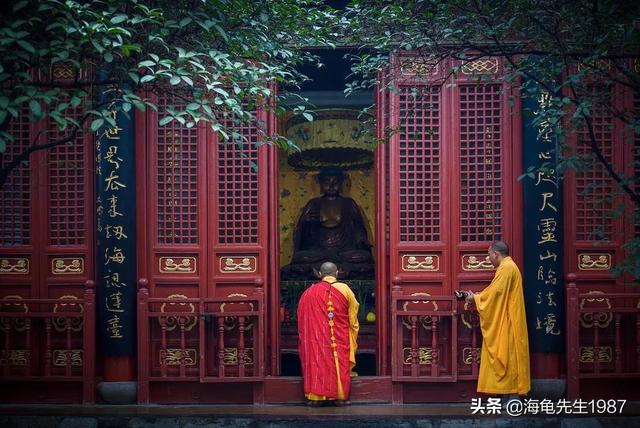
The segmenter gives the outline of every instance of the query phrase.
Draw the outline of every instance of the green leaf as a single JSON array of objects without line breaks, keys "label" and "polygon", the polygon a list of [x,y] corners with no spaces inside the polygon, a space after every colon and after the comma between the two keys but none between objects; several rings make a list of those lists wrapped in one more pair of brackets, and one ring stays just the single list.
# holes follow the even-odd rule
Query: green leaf
[{"label": "green leaf", "polygon": [[112,53],[108,52],[107,51],[104,55],[104,59],[107,63],[111,63],[113,61],[113,57]]},{"label": "green leaf", "polygon": [[28,3],[28,1],[27,0],[23,0],[16,3],[13,7],[13,11],[15,12],[19,10],[24,8]]},{"label": "green leaf", "polygon": [[123,102],[125,103],[122,103],[122,110],[125,112],[129,112],[131,110],[132,106],[132,104],[127,102]]},{"label": "green leaf", "polygon": [[161,126],[165,126],[166,125],[172,121],[174,120],[174,118],[170,116],[165,116],[167,117],[163,117],[159,122],[160,127]]},{"label": "green leaf", "polygon": [[5,109],[6,109],[9,104],[9,98],[4,96],[1,96],[0,99],[0,108]]},{"label": "green leaf", "polygon": [[29,106],[31,110],[36,117],[40,117],[42,114],[42,110],[39,102],[35,100],[33,100],[29,102]]},{"label": "green leaf", "polygon": [[134,83],[138,84],[140,80],[140,78],[138,74],[134,72],[129,72],[128,74],[131,79]]},{"label": "green leaf", "polygon": [[313,115],[307,112],[305,112],[301,114],[307,119],[307,120],[311,122],[311,121],[315,120],[314,119]]},{"label": "green leaf", "polygon": [[144,75],[140,80],[141,83],[145,83],[154,80],[155,76],[150,74],[146,74],[148,75]]},{"label": "green leaf", "polygon": [[186,83],[191,86],[193,86],[193,83],[192,79],[187,76],[181,76],[182,80]]},{"label": "green leaf", "polygon": [[111,19],[111,23],[114,24],[118,24],[123,22],[127,20],[129,16],[121,14],[119,15],[117,15],[112,18]]},{"label": "green leaf", "polygon": [[216,87],[214,87],[213,90],[214,91],[228,98],[229,97],[229,93],[226,91],[220,88]]},{"label": "green leaf", "polygon": [[90,127],[93,132],[95,132],[101,127],[102,127],[105,121],[104,118],[98,118],[94,120],[93,120]]},{"label": "green leaf", "polygon": [[82,99],[81,98],[77,96],[73,96],[70,101],[70,103],[72,107],[76,107],[80,105],[82,101]]},{"label": "green leaf", "polygon": [[24,40],[17,40],[17,42],[16,43],[25,50],[33,54],[34,52],[35,54],[35,48],[28,42]]},{"label": "green leaf", "polygon": [[171,77],[170,82],[171,85],[176,85],[180,83],[180,80],[181,82],[180,76],[175,75]]}]

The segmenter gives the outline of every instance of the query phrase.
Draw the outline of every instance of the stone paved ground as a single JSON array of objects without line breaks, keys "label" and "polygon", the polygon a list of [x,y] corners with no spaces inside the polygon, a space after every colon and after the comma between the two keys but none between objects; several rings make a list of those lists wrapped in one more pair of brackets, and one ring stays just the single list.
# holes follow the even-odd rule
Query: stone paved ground
[{"label": "stone paved ground", "polygon": [[135,428],[219,428],[226,427],[253,428],[263,427],[274,428],[292,427],[307,428],[353,428],[376,427],[403,428],[457,428],[470,427],[489,428],[500,427],[537,428],[557,427],[566,428],[615,428],[640,427],[640,403],[630,403],[624,414],[615,417],[600,415],[596,417],[512,417],[502,416],[495,418],[470,416],[469,404],[409,405],[355,405],[343,408],[309,408],[298,405],[232,406],[162,406],[158,405],[138,406],[22,405],[18,406],[0,405],[0,428],[114,428],[118,427]]},{"label": "stone paved ground", "polygon": [[359,418],[326,418],[322,419],[310,418],[291,418],[255,417],[250,418],[234,417],[135,417],[113,416],[86,417],[63,416],[14,416],[0,416],[0,427],[7,428],[114,428],[120,427],[133,428],[225,428],[229,427],[248,428],[281,428],[288,427],[311,428],[329,427],[334,428],[363,428],[368,427],[403,428],[464,428],[469,427],[490,428],[499,427],[540,428],[554,427],[569,428],[625,428],[640,427],[640,417],[572,418],[518,418],[476,419],[454,418],[379,418],[375,419]]}]

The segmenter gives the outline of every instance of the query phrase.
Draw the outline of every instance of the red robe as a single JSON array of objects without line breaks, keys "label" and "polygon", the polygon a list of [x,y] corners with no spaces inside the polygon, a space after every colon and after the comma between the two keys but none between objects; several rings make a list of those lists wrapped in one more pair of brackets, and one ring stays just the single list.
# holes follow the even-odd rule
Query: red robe
[{"label": "red robe", "polygon": [[[321,281],[309,287],[302,295],[299,302],[297,311],[299,340],[299,348],[304,384],[304,394],[313,394],[331,399],[348,399],[350,390],[350,374],[352,366],[350,359],[350,332],[349,301],[345,295],[326,281]],[[329,292],[334,306],[333,327],[333,332],[337,345],[336,350],[337,356],[332,352],[331,343],[331,331],[329,323],[328,308]]]}]

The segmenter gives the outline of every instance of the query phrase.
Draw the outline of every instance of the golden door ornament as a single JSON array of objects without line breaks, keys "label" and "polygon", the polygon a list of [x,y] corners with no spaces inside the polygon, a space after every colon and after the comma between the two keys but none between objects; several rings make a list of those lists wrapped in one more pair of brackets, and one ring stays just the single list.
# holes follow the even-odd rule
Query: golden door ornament
[{"label": "golden door ornament", "polygon": [[497,74],[499,70],[499,65],[498,58],[481,58],[471,61],[464,62],[461,68],[463,74],[467,75],[474,74]]},{"label": "golden door ornament", "polygon": [[[402,307],[403,311],[412,310],[416,310],[416,308],[409,308],[409,305],[413,306],[420,305],[418,306],[426,305],[431,305],[434,311],[438,311],[438,306],[435,301],[425,300],[415,300],[413,301],[405,301]],[[426,330],[431,330],[433,321],[432,317],[427,315],[428,316],[419,316],[417,320],[417,324],[421,326]],[[410,317],[404,316],[406,317],[402,317],[402,324],[410,331],[412,326],[411,327]],[[417,292],[412,294],[409,296],[422,297],[430,297],[430,294],[425,292]]]},{"label": "golden door ornament", "polygon": [[474,362],[478,363],[480,361],[481,349],[480,347],[463,347],[462,357],[463,363],[470,366]]},{"label": "golden door ornament", "polygon": [[[428,347],[418,347],[418,365],[431,365],[435,356],[434,348]],[[412,363],[411,348],[406,346],[403,350],[403,365],[411,365]]]},{"label": "golden door ornament", "polygon": [[[77,332],[81,331],[84,324],[84,320],[83,316],[66,317],[64,316],[52,316],[52,323],[57,332],[62,332],[66,331],[67,325],[67,318],[69,321],[69,325],[72,331]],[[64,312],[74,312],[80,315],[84,314],[84,306],[79,303],[74,303],[74,300],[78,300],[78,297],[71,295],[64,295],[58,298],[60,299],[69,301],[69,303],[63,303],[55,304],[53,308],[53,313]]]},{"label": "golden door ornament", "polygon": [[29,274],[29,260],[26,258],[4,258],[0,260],[0,274]]},{"label": "golden door ornament", "polygon": [[74,258],[53,258],[51,261],[51,270],[52,274],[56,275],[73,274],[84,274],[84,259],[81,257],[76,257]]},{"label": "golden door ornament", "polygon": [[[196,273],[196,265],[197,261],[195,257],[159,257],[159,271],[162,273],[176,273],[180,274],[189,273]],[[181,261],[177,264],[175,260]]]},{"label": "golden door ornament", "polygon": [[[234,316],[224,316],[224,326],[225,330],[229,331],[235,329],[239,323],[238,317]],[[225,302],[220,305],[220,311],[224,312],[227,304],[232,305],[248,305],[250,310],[250,311],[254,311],[254,306],[253,302]],[[246,317],[247,321],[245,321],[244,329],[246,331],[250,330],[253,326],[253,322],[250,321],[250,317]],[[249,297],[245,294],[241,293],[232,293],[227,295],[227,297]]]},{"label": "golden door ornament", "polygon": [[471,308],[471,304],[469,301],[465,301],[464,306],[463,304],[464,311],[461,315],[461,321],[468,329],[472,329],[480,327],[480,321],[479,314],[475,311],[470,310]]},{"label": "golden door ornament", "polygon": [[[24,297],[17,295],[7,295],[0,300],[0,311],[5,312],[28,313],[30,308],[24,303],[19,303]],[[26,330],[26,318],[20,317],[12,317],[10,318],[4,317],[0,319],[0,331],[6,332],[12,329],[19,332]]]},{"label": "golden door ornament", "polygon": [[221,273],[249,273],[256,272],[257,262],[256,257],[252,256],[230,256],[226,257],[220,257],[220,265],[219,269]]},{"label": "golden door ornament", "polygon": [[467,254],[462,256],[462,271],[483,271],[494,270],[494,267],[491,262],[487,254]]},{"label": "golden door ornament", "polygon": [[173,331],[180,325],[180,321],[183,320],[185,331],[190,331],[198,324],[198,318],[195,314],[195,306],[193,303],[181,302],[179,300],[189,298],[185,295],[181,294],[172,294],[167,297],[167,299],[177,300],[175,302],[163,303],[160,308],[160,312],[170,314],[172,312],[187,312],[194,313],[194,317],[188,316],[176,316],[168,315],[165,317],[158,317],[157,320],[160,325],[163,326],[162,318],[164,318],[164,326],[167,331]]},{"label": "golden door ornament", "polygon": [[[580,363],[594,363],[596,358],[595,351],[593,346],[579,347],[579,359]],[[613,361],[612,354],[612,347],[608,346],[603,346],[598,348],[598,352],[597,361],[604,363],[609,363]]]},{"label": "golden door ornament", "polygon": [[72,367],[79,367],[83,366],[83,350],[79,349],[73,349],[68,351],[64,349],[60,350],[53,350],[53,365],[57,367],[66,367],[69,360]]},{"label": "golden door ornament", "polygon": [[611,254],[592,254],[578,254],[578,269],[585,271],[607,271],[611,269],[611,261],[612,259]]},{"label": "golden door ornament", "polygon": [[604,297],[598,298],[597,295],[604,294],[602,291],[597,290],[586,293],[595,296],[592,298],[582,298],[580,302],[580,309],[584,309],[586,304],[588,309],[594,309],[594,312],[580,313],[580,323],[585,328],[592,328],[594,325],[600,328],[605,328],[609,325],[613,318],[613,314],[611,311],[611,304],[609,298]]},{"label": "golden door ornament", "polygon": [[186,348],[183,350],[179,348],[167,348],[166,350],[162,349],[159,351],[159,355],[160,361],[164,361],[166,366],[180,366],[182,361],[185,366],[197,366],[197,350],[194,348]]},{"label": "golden door ornament", "polygon": [[439,268],[439,256],[432,254],[412,254],[408,255],[403,255],[401,260],[402,270],[408,272],[414,272],[437,271]]}]

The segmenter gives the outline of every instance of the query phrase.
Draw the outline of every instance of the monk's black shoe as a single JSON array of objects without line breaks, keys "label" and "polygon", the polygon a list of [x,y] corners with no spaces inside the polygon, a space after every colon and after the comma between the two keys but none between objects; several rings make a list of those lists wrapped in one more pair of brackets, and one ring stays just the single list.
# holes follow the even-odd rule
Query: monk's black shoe
[{"label": "monk's black shoe", "polygon": [[313,400],[307,400],[306,405],[309,407],[319,407],[323,406],[323,401]]},{"label": "monk's black shoe", "polygon": [[348,406],[352,403],[348,400],[335,400],[334,403],[336,407],[341,407]]}]

